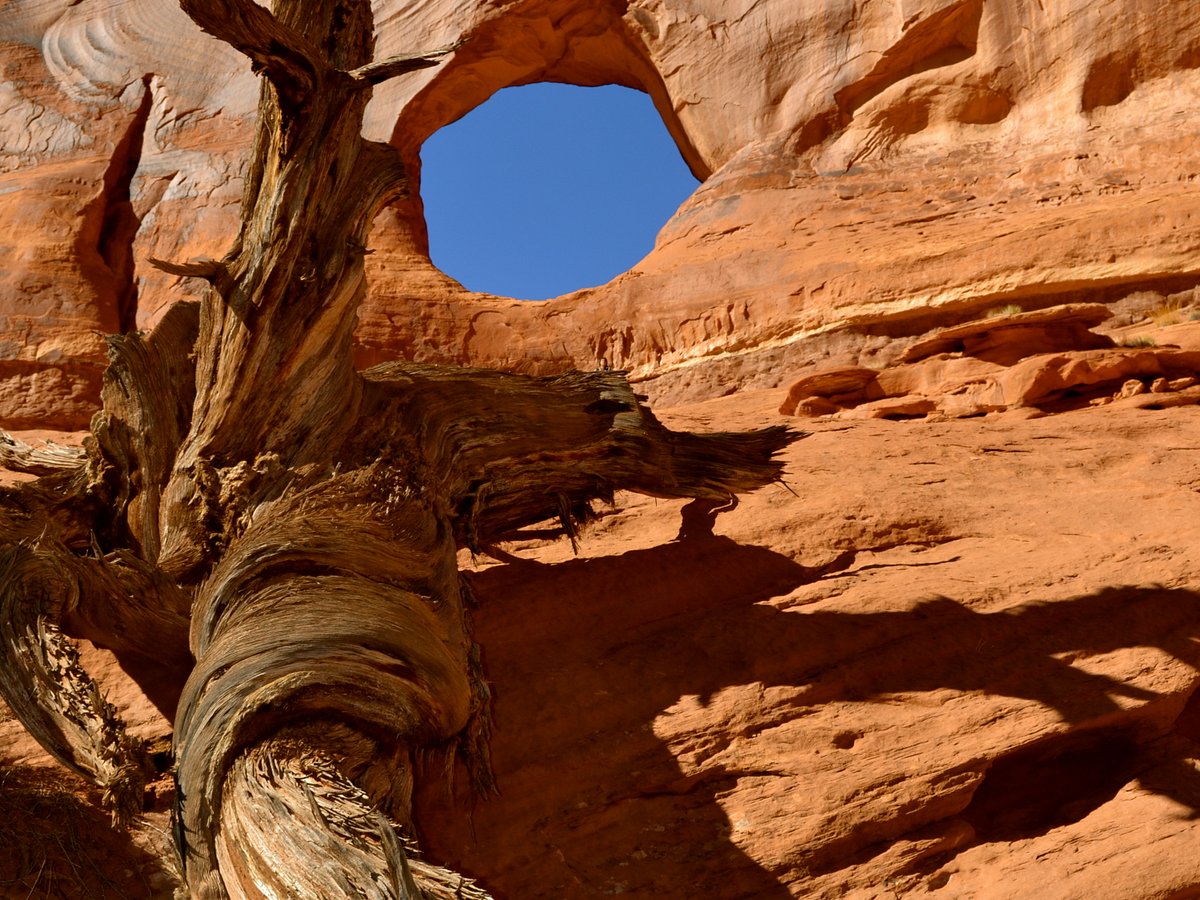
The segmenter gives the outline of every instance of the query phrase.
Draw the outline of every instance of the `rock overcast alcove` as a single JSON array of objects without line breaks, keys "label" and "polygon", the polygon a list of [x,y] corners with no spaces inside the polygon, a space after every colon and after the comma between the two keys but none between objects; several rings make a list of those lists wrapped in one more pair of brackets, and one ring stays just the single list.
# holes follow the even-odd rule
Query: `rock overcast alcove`
[{"label": "rock overcast alcove", "polygon": [[507,88],[427,139],[421,151],[420,190],[432,262],[472,291],[539,301],[601,284],[634,267],[653,248],[656,235],[697,184],[647,94],[615,85],[587,88],[562,84],[543,83]]}]

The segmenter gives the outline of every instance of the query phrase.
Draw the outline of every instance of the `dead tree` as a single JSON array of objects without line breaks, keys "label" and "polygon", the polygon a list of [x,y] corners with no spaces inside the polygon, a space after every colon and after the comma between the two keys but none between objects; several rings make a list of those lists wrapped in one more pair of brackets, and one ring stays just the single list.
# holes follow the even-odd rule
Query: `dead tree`
[{"label": "dead tree", "polygon": [[722,499],[778,480],[777,452],[794,436],[781,427],[743,434],[676,434],[660,425],[618,372],[572,373],[546,378],[395,363],[359,373],[352,364],[352,327],[365,290],[363,260],[370,225],[378,212],[407,188],[399,153],[359,134],[373,83],[435,64],[449,49],[375,61],[369,0],[277,0],[271,13],[251,0],[180,0],[200,27],[246,54],[264,79],[239,235],[224,259],[154,264],[211,285],[200,305],[179,304],[151,334],[112,337],[102,400],[84,454],[38,452],[0,442],[1,457],[42,477],[0,495],[0,689],[17,716],[59,761],[102,786],[118,820],[137,814],[152,764],[81,667],[70,636],[110,648],[164,710],[175,711],[176,843],[185,882],[194,898],[486,896],[406,852],[414,749],[456,745],[486,788],[487,692],[470,632],[456,551],[489,546],[522,527],[551,518],[570,534],[593,500],[625,488],[657,496]]}]

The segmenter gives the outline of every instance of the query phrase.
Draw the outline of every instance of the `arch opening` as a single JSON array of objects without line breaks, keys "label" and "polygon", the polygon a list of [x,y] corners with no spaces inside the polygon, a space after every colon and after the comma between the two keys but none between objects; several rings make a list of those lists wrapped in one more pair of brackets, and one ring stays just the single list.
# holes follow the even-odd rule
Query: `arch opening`
[{"label": "arch opening", "polygon": [[584,87],[550,82],[505,88],[455,122],[432,134],[421,148],[421,195],[432,263],[472,291],[537,301],[603,284],[633,267],[652,250],[657,233],[698,185],[648,94],[621,86]]}]

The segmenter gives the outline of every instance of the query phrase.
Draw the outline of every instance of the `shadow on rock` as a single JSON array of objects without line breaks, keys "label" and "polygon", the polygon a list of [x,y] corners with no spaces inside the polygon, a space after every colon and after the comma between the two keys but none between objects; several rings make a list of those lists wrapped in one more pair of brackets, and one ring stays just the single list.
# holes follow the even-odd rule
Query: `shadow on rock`
[{"label": "shadow on rock", "polygon": [[1064,721],[1075,724],[1121,711],[1117,698],[1151,702],[1158,694],[1072,665],[1075,656],[1111,653],[1124,648],[1155,646],[1192,667],[1200,666],[1200,595],[1190,591],[1156,588],[1113,588],[1073,600],[1031,604],[995,613],[980,613],[942,596],[919,602],[909,611],[851,615],[837,612],[781,613],[794,619],[770,645],[773,662],[767,675],[768,682],[806,687],[805,703],[813,704],[835,700],[864,700],[881,694],[937,690],[946,688],[1030,699],[1055,709]]},{"label": "shadow on rock", "polygon": [[76,777],[58,770],[0,766],[0,896],[19,898],[50,898],[102,900],[132,897],[172,898],[175,882],[163,868],[163,862],[135,845],[126,833],[113,827],[107,814],[100,806],[98,792]]},{"label": "shadow on rock", "polygon": [[[551,565],[513,563],[470,576],[480,606],[474,621],[495,695],[493,754],[501,796],[473,801],[464,785],[456,785],[457,824],[437,809],[445,803],[444,788],[427,787],[420,814],[426,846],[433,857],[474,874],[501,898],[583,898],[621,895],[785,899],[789,892],[730,841],[730,822],[715,798],[735,782],[736,773],[699,781],[685,777],[673,755],[651,729],[655,718],[686,694],[709,695],[727,685],[754,682],[766,674],[754,637],[786,621],[782,613],[753,605],[813,579],[813,573],[780,554],[717,537],[700,537],[623,555]],[[470,807],[475,840],[461,841],[463,809]]]},{"label": "shadow on rock", "polygon": [[[690,694],[704,704],[723,688],[751,684],[794,687],[787,716],[801,715],[804,707],[839,701],[864,701],[890,694],[951,689],[1030,699],[1054,709],[1077,736],[996,761],[967,816],[981,841],[1041,832],[1062,820],[1078,820],[1134,778],[1194,809],[1200,786],[1171,776],[1174,757],[1143,753],[1145,729],[1120,726],[1129,709],[1164,699],[1151,691],[1072,665],[1073,655],[1110,653],[1128,647],[1158,647],[1192,668],[1200,663],[1200,594],[1150,587],[1113,589],[1069,601],[1030,604],[1014,610],[982,614],[946,598],[930,598],[902,611],[863,614],[779,609],[764,602],[820,577],[783,555],[711,535],[698,512],[683,540],[654,548],[554,565],[512,562],[469,577],[480,604],[475,627],[496,696],[493,750],[501,797],[475,800],[464,784],[453,787],[457,812],[441,813],[446,788],[426,787],[419,805],[427,846],[435,857],[471,873],[503,898],[587,898],[613,895],[783,898],[790,895],[778,876],[762,868],[731,840],[731,825],[718,800],[747,773],[717,771],[689,777],[652,727],[657,717]],[[1057,764],[1095,776],[1063,780],[1060,793],[1044,792],[1004,820],[988,807],[988,797]],[[474,839],[456,840],[465,813],[471,816]],[[1162,703],[1165,715],[1178,717],[1185,697]],[[1171,733],[1172,721],[1149,726],[1154,740]]]}]

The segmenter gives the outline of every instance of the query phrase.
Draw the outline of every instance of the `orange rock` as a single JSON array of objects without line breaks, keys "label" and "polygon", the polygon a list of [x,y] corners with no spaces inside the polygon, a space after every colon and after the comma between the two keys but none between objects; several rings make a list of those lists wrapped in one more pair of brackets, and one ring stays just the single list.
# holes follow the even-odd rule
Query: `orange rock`
[{"label": "orange rock", "polygon": [[1109,338],[1089,331],[1114,315],[1105,304],[1086,304],[1068,304],[1035,311],[989,315],[985,318],[938,330],[911,345],[900,358],[904,362],[914,362],[935,354],[956,352],[1008,366],[1022,358],[1039,353],[1112,347],[1115,343]]},{"label": "orange rock", "polygon": [[[679,505],[626,496],[592,527],[581,552],[534,539],[508,548],[531,561],[473,569],[480,639],[495,692],[498,799],[470,797],[462,777],[447,789],[438,764],[425,773],[420,819],[427,851],[509,897],[659,896],[869,898],[933,894],[970,900],[1047,896],[1123,900],[1192,896],[1200,882],[1195,850],[1200,616],[1194,410],[1200,327],[1181,321],[1168,334],[1183,349],[1084,347],[1099,311],[1065,322],[1061,307],[1119,306],[1124,297],[1193,291],[1200,249],[1199,5],[1187,3],[902,0],[892,3],[523,0],[380,2],[379,55],[470,38],[443,66],[377,89],[367,132],[395,142],[414,173],[414,197],[379,215],[357,336],[363,365],[395,356],[541,372],[608,361],[631,374],[678,425],[736,429],[777,422],[783,385],[835,358],[877,373],[835,420],[804,423],[814,435],[789,450],[789,486],[756,494],[717,520],[714,537],[678,541]],[[0,423],[82,426],[95,400],[105,332],[146,325],[201,287],[148,269],[145,259],[221,256],[234,234],[258,86],[244,59],[198,31],[171,0],[99,4],[9,0],[0,19],[0,246]],[[652,253],[608,284],[537,304],[469,293],[429,262],[417,188],[421,141],[504,86],[538,80],[634,85],[649,91],[702,185],[662,230]],[[1126,382],[1162,379],[1172,389],[1090,407]],[[979,329],[985,313],[1011,303],[1026,311]],[[797,413],[820,411],[821,395],[791,396]],[[3,722],[3,749],[19,743]]]},{"label": "orange rock", "polygon": [[[506,546],[528,562],[478,563],[468,576],[480,603],[476,629],[497,697],[494,757],[501,793],[494,801],[474,800],[460,779],[452,789],[460,817],[445,813],[446,787],[426,781],[419,803],[427,848],[513,896],[598,897],[619,889],[630,896],[701,895],[719,897],[869,897],[943,892],[965,898],[1041,897],[1051,871],[1056,896],[1147,900],[1200,886],[1191,813],[1200,807],[1194,760],[1200,734],[1195,636],[1200,635],[1199,496],[1194,489],[1195,460],[1177,450],[1200,440],[1195,410],[1146,411],[1111,406],[1026,420],[907,421],[845,420],[806,422],[813,435],[789,449],[789,482],[798,493],[765,489],[716,519],[715,536],[675,542],[680,506],[627,495],[585,535],[577,558],[568,546],[531,539]],[[671,426],[727,428],[774,421],[778,393],[763,390],[663,412]],[[475,837],[463,842],[460,828],[469,809]]]},{"label": "orange rock", "polygon": [[786,401],[779,409],[781,414],[805,417],[817,417],[831,414],[841,411],[843,407],[825,398],[819,397],[808,397],[798,401]]},{"label": "orange rock", "polygon": [[1111,350],[1094,350],[1030,358],[1006,371],[997,381],[1009,405],[1033,406],[1057,399],[1067,392],[1120,384],[1123,389],[1131,378],[1179,377],[1191,373],[1200,372],[1200,352],[1168,349],[1134,349],[1119,348]]},{"label": "orange rock", "polygon": [[1118,392],[1112,396],[1114,400],[1123,399],[1145,393],[1147,390],[1146,385],[1141,381],[1134,378],[1124,382]]},{"label": "orange rock", "polygon": [[923,417],[937,409],[938,405],[933,399],[917,396],[902,396],[881,399],[861,404],[843,414],[845,418],[902,419]]},{"label": "orange rock", "polygon": [[[798,404],[816,398],[826,400],[843,395],[856,395],[868,387],[879,374],[878,370],[855,366],[843,366],[819,369],[802,377],[792,384],[787,398],[779,410],[784,415],[796,414]],[[818,406],[828,406],[830,413],[838,408],[837,402],[827,402]]]},{"label": "orange rock", "polygon": [[[538,304],[468,293],[429,263],[419,202],[403,202],[379,217],[358,336],[363,365],[395,356],[538,371],[594,367],[600,358],[627,370],[657,399],[710,397],[739,386],[771,386],[833,354],[882,368],[904,349],[887,337],[915,337],[1013,302],[1030,311],[1064,302],[1109,301],[1147,290],[1179,291],[1195,285],[1197,193],[1179,188],[1200,176],[1199,110],[1184,97],[1200,76],[1188,53],[1200,34],[1200,11],[1180,2],[1155,10],[1129,0],[1047,10],[1028,0],[1001,9],[975,0],[938,0],[819,9],[773,1],[736,12],[709,4],[687,13],[659,1],[600,7],[571,0],[409,5],[378,3],[380,54],[469,38],[443,66],[378,88],[366,128],[372,137],[394,137],[416,178],[421,141],[504,86],[540,79],[637,85],[650,92],[690,166],[705,182],[664,228],[652,253],[612,283]],[[99,366],[99,343],[84,350],[77,340],[119,326],[130,252],[138,303],[122,315],[144,328],[170,303],[200,291],[146,267],[147,255],[180,259],[223,254],[233,233],[258,88],[244,60],[194,27],[170,0],[68,8],[50,17],[47,0],[10,2],[0,52],[12,77],[10,141],[0,162],[10,258],[5,310],[20,313],[0,330],[0,358],[38,361],[45,332],[73,337],[63,361]],[[96,219],[110,240],[96,261]],[[59,212],[30,216],[30,205],[46,202]],[[116,190],[98,188],[107,169]]]},{"label": "orange rock", "polygon": [[[971,323],[971,327],[948,328],[923,341],[915,353],[910,349],[906,356],[917,360],[881,370],[832,370],[827,374],[819,372],[796,381],[779,411],[784,414],[831,415],[846,407],[854,407],[851,417],[901,418],[936,412],[955,419],[1016,408],[1055,408],[1090,403],[1099,395],[1125,398],[1144,391],[1149,380],[1155,393],[1173,390],[1172,384],[1189,387],[1200,370],[1200,351],[1162,347],[1077,350],[1056,353],[1024,352],[1021,342],[1010,344],[1016,364],[1002,365],[991,352],[986,359],[946,352],[929,353],[960,345],[982,334],[989,339],[986,323]],[[806,398],[838,384],[842,372],[871,371],[873,376],[857,395],[845,394],[828,401],[799,408]],[[1029,326],[1000,325],[1008,334],[1028,332]],[[1051,343],[1065,343],[1067,331],[1046,340]],[[1045,344],[1036,337],[1029,342],[1035,348]],[[990,342],[992,348],[1005,344]]]}]

